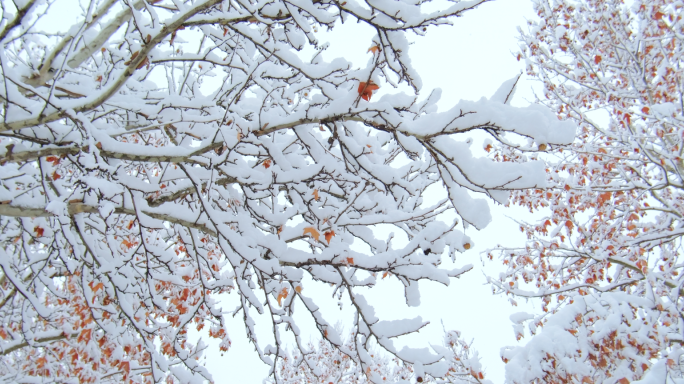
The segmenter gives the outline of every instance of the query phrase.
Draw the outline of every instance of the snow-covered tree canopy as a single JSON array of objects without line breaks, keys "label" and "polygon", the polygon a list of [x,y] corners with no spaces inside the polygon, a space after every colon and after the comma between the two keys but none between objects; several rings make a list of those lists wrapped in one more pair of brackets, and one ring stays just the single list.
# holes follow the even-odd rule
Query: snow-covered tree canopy
[{"label": "snow-covered tree canopy", "polygon": [[[426,12],[423,1],[287,0],[93,1],[83,5],[81,19],[64,34],[47,33],[39,17],[56,12],[49,1],[1,1],[3,16],[0,26],[1,101],[0,144],[0,297],[0,373],[6,381],[155,382],[200,382],[212,376],[197,360],[206,346],[186,340],[188,328],[208,326],[210,336],[220,339],[222,351],[230,347],[229,334],[243,331],[225,328],[224,316],[242,316],[246,333],[275,381],[281,381],[275,369],[285,356],[284,331],[294,335],[302,362],[317,372],[293,316],[295,309],[310,315],[324,339],[355,362],[371,382],[382,382],[366,349],[372,340],[404,364],[418,364],[426,376],[447,376],[449,353],[394,348],[392,338],[418,330],[426,324],[421,318],[390,322],[379,319],[357,287],[372,287],[381,274],[404,284],[407,305],[419,305],[418,280],[425,279],[445,284],[471,267],[440,269],[443,251],[451,257],[472,245],[458,228],[469,224],[481,229],[490,221],[486,200],[506,201],[509,191],[545,185],[544,165],[539,162],[503,163],[473,157],[468,147],[471,131],[484,131],[519,154],[543,144],[550,147],[571,143],[575,127],[539,106],[520,109],[508,105],[516,81],[506,82],[492,98],[462,102],[447,111],[436,112],[440,90],[419,94],[422,82],[410,63],[408,36],[418,37],[478,6],[482,1],[444,2]],[[344,58],[324,61],[325,44],[317,42],[317,29],[331,29],[342,22],[366,24],[378,33],[362,46],[370,59],[364,68],[354,70]],[[317,284],[331,284],[351,301],[356,312],[351,342],[345,344],[309,296]],[[374,236],[374,225],[390,224],[409,239],[400,246]],[[448,199],[423,202],[422,193],[435,183],[448,189]],[[255,334],[255,316],[265,317],[272,323],[272,334]],[[216,304],[219,294],[237,296],[240,306],[225,309]],[[386,92],[381,98],[373,92],[391,90],[404,82],[415,94]],[[446,225],[436,217],[452,210],[460,219]],[[367,247],[365,253],[351,248],[352,242]]]},{"label": "snow-covered tree canopy", "polygon": [[[533,4],[539,17],[529,21],[528,30],[521,35],[519,59],[526,61],[528,73],[543,81],[544,89],[540,102],[555,110],[560,119],[575,121],[580,128],[573,146],[548,151],[548,188],[516,192],[511,201],[541,213],[537,223],[520,225],[531,240],[525,246],[498,250],[508,270],[497,279],[492,279],[498,291],[526,298],[542,298],[543,314],[515,316],[519,338],[525,334],[524,323],[535,336],[525,346],[503,351],[503,357],[508,361],[506,381],[518,383],[628,383],[635,380],[651,383],[666,382],[666,377],[681,379],[684,366],[684,323],[682,237],[684,230],[684,89],[681,81],[684,74],[684,2],[661,0],[624,2],[617,0],[567,1],[534,0]],[[506,147],[493,156],[516,158]]]}]

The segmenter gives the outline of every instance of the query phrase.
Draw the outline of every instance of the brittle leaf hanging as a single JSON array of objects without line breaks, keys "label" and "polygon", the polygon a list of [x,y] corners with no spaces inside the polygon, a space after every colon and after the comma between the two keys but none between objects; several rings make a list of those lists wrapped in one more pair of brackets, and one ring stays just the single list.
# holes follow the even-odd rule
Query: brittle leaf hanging
[{"label": "brittle leaf hanging", "polygon": [[306,227],[303,232],[304,235],[309,234],[317,241],[319,241],[320,234],[315,228],[311,227]]},{"label": "brittle leaf hanging", "polygon": [[332,230],[331,230],[324,233],[325,238],[329,245],[329,243],[333,236],[335,236],[335,232]]},{"label": "brittle leaf hanging", "polygon": [[278,304],[282,306],[282,299],[287,298],[288,296],[288,292],[287,288],[283,288],[279,293],[277,297]]},{"label": "brittle leaf hanging", "polygon": [[376,84],[371,80],[368,83],[364,82],[360,82],[358,89],[358,92],[363,99],[369,102],[373,91],[379,89],[379,86]]}]

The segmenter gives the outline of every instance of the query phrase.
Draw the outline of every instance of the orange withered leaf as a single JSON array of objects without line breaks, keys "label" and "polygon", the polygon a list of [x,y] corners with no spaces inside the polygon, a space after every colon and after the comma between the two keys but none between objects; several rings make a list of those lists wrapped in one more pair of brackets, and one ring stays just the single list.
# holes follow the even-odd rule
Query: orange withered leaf
[{"label": "orange withered leaf", "polygon": [[277,297],[278,303],[278,304],[282,306],[282,299],[287,298],[288,294],[288,292],[287,288],[283,288],[279,293]]},{"label": "orange withered leaf", "polygon": [[77,340],[80,344],[82,341],[85,345],[86,344],[90,341],[91,337],[91,329],[83,329],[80,333],[77,339]]},{"label": "orange withered leaf", "polygon": [[374,45],[369,48],[367,52],[377,53],[377,52],[381,51],[380,47],[376,45]]},{"label": "orange withered leaf", "polygon": [[47,358],[43,356],[40,356],[36,361],[37,367],[38,369],[42,369],[47,362]]},{"label": "orange withered leaf", "polygon": [[91,288],[94,293],[97,293],[98,290],[103,288],[103,283],[101,282],[98,283],[93,285]]},{"label": "orange withered leaf", "polygon": [[325,238],[328,243],[329,244],[332,237],[335,236],[335,232],[332,230],[324,233]]},{"label": "orange withered leaf", "polygon": [[34,232],[36,233],[37,237],[42,237],[44,233],[44,229],[42,227],[38,226],[34,227]]},{"label": "orange withered leaf", "polygon": [[282,225],[278,228],[277,232],[277,236],[278,234],[279,236],[282,231],[284,226]]},{"label": "orange withered leaf", "polygon": [[316,189],[313,191],[313,195],[316,201],[317,201],[321,198],[319,198],[319,194],[318,189]]},{"label": "orange withered leaf", "polygon": [[295,290],[297,293],[301,293],[303,289],[301,286],[297,286],[296,285]]},{"label": "orange withered leaf", "polygon": [[599,64],[601,62],[602,58],[600,55],[596,55],[594,59],[595,64]]},{"label": "orange withered leaf", "polygon": [[271,161],[270,159],[266,159],[262,164],[264,167],[264,168],[268,169],[271,165]]},{"label": "orange withered leaf", "polygon": [[57,171],[54,171],[52,175],[52,178],[53,180],[57,180],[62,177]]},{"label": "orange withered leaf", "polygon": [[304,230],[303,234],[306,235],[307,233],[317,241],[319,241],[320,234],[315,228],[311,227],[306,227]]},{"label": "orange withered leaf", "polygon": [[129,374],[130,372],[130,366],[129,362],[125,361],[124,361],[119,364],[119,369],[123,370],[126,374]]},{"label": "orange withered leaf", "polygon": [[379,89],[379,85],[375,84],[372,80],[367,83],[365,82],[360,82],[360,84],[358,88],[358,92],[363,99],[367,101],[369,101],[372,95],[372,91]]},{"label": "orange withered leaf", "polygon": [[611,199],[612,192],[606,192],[604,193],[599,195],[598,203],[601,204]]},{"label": "orange withered leaf", "polygon": [[643,259],[641,259],[637,261],[636,266],[645,273],[647,269],[648,265],[648,263]]},{"label": "orange withered leaf", "polygon": [[346,258],[347,265],[348,264],[352,264],[354,263],[354,259],[352,258],[348,258],[350,257]]},{"label": "orange withered leaf", "polygon": [[146,66],[148,70],[150,65],[149,59],[147,56],[136,68],[136,69],[140,69],[145,66]]},{"label": "orange withered leaf", "polygon": [[59,164],[61,160],[59,157],[53,156],[47,156],[45,159],[46,161],[51,163],[55,166]]}]

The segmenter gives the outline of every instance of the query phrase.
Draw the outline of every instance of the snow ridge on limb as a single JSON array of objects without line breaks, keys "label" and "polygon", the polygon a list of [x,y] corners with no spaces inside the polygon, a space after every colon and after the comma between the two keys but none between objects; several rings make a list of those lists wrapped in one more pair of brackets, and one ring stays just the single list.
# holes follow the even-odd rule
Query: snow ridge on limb
[{"label": "snow ridge on limb", "polygon": [[[528,73],[544,83],[544,96],[538,102],[556,111],[558,118],[579,124],[578,136],[570,147],[559,149],[544,142],[529,143],[550,154],[546,157],[547,187],[512,193],[511,202],[543,213],[537,223],[519,223],[529,239],[525,247],[491,250],[489,259],[498,254],[509,270],[490,281],[498,292],[523,297],[541,297],[544,314],[527,323],[532,338],[525,347],[505,350],[502,355],[508,361],[507,380],[512,383],[544,382],[621,383],[652,380],[657,377],[682,378],[679,366],[682,340],[682,258],[684,163],[682,159],[684,128],[681,87],[684,25],[682,4],[670,1],[637,1],[626,5],[619,1],[599,0],[583,2],[565,1],[534,1],[539,18],[529,22],[527,31],[521,32],[519,60],[525,60]],[[492,158],[508,162],[518,162],[518,155],[503,147],[492,150]],[[526,334],[522,323],[514,327],[519,338]],[[554,338],[554,345],[544,342]]]},{"label": "snow ridge on limb", "polygon": [[[529,137],[556,145],[570,144],[574,127],[535,107],[520,110],[498,99],[462,102],[448,111],[437,113],[438,89],[423,101],[414,94],[373,94],[402,82],[420,90],[420,79],[410,61],[406,33],[424,34],[429,27],[445,24],[484,1],[453,2],[445,9],[426,14],[421,1],[373,1],[373,11],[354,1],[310,0],[263,2],[208,0],[89,3],[79,21],[61,35],[45,33],[36,16],[55,11],[45,2],[31,2],[16,10],[14,2],[0,0],[12,18],[0,30],[2,72],[0,92],[0,315],[0,377],[7,381],[152,382],[205,382],[213,378],[199,361],[207,346],[187,339],[190,326],[220,341],[221,352],[232,346],[224,315],[243,316],[246,334],[274,380],[285,355],[281,334],[292,332],[302,356],[308,356],[294,316],[295,308],[310,315],[322,337],[346,355],[377,383],[366,344],[374,340],[398,359],[434,376],[445,375],[443,354],[422,354],[411,348],[395,351],[390,339],[421,329],[423,320],[397,320],[388,330],[358,289],[375,285],[378,274],[402,281],[408,305],[420,304],[419,279],[445,283],[472,268],[467,264],[448,271],[439,267],[444,250],[452,257],[472,246],[458,226],[468,222],[481,229],[490,221],[485,198],[501,199],[512,190],[541,186],[545,175],[538,163],[504,164],[474,156],[453,138],[465,137],[473,130],[482,130],[505,145],[510,136]],[[368,67],[354,70],[344,58],[304,60],[299,52],[307,45],[321,50],[315,31],[352,18],[377,30]],[[334,286],[336,293],[346,294],[356,312],[354,342],[344,344],[301,282],[306,278]],[[410,239],[402,248],[373,235],[377,224],[393,225]],[[425,189],[442,181],[450,191],[449,197],[439,201],[423,201]],[[227,312],[217,302],[221,295],[234,295],[239,305]],[[256,334],[256,316],[270,320],[272,334]],[[437,219],[438,215],[454,209],[460,217],[448,226]],[[349,248],[358,239],[372,250],[364,254]]]}]

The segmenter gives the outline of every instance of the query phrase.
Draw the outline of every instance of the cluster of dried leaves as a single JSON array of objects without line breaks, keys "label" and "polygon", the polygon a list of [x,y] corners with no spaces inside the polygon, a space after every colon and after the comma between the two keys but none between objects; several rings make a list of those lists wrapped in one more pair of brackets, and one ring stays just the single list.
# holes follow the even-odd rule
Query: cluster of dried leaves
[{"label": "cluster of dried leaves", "polygon": [[[684,232],[684,93],[682,61],[684,57],[684,4],[676,1],[638,1],[631,3],[609,0],[580,1],[534,1],[539,18],[530,22],[528,31],[522,34],[520,59],[525,61],[528,73],[544,82],[544,96],[538,101],[557,111],[558,117],[574,121],[580,126],[575,144],[568,148],[549,148],[545,158],[550,188],[516,192],[510,201],[545,216],[534,224],[520,223],[529,240],[525,247],[493,250],[488,258],[498,253],[509,270],[498,280],[492,279],[497,291],[516,296],[541,298],[543,314],[530,318],[529,333],[558,337],[553,328],[573,337],[563,349],[540,345],[532,339],[524,351],[515,348],[503,354],[508,364],[522,364],[526,373],[511,376],[513,382],[581,383],[628,382],[642,378],[656,361],[668,362],[654,370],[677,378],[683,340],[682,239]],[[524,161],[506,149],[490,153],[501,161]],[[513,356],[532,352],[537,347],[536,357],[525,362]],[[518,336],[525,334],[521,325]]]}]

